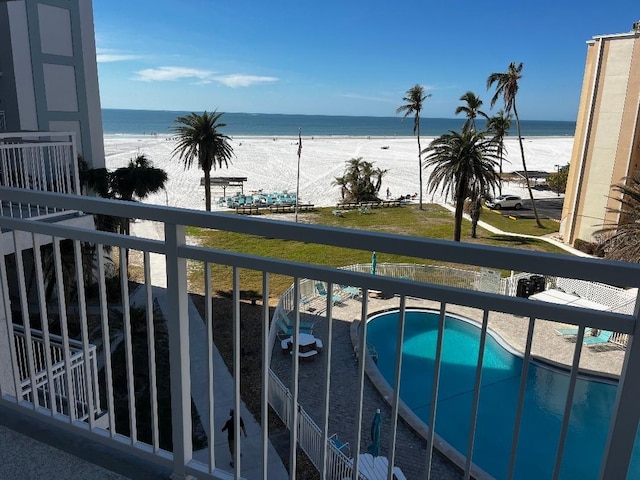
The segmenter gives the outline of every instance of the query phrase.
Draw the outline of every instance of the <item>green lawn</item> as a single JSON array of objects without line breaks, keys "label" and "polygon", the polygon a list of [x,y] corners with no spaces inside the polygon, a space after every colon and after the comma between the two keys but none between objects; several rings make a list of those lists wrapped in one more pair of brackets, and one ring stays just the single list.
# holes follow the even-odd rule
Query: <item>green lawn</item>
[{"label": "green lawn", "polygon": [[535,220],[531,219],[516,219],[510,218],[502,212],[500,215],[495,211],[483,208],[481,215],[481,220],[503,231],[507,232],[539,236],[559,231],[560,223],[549,219],[541,219],[544,228],[539,228],[536,224]]},{"label": "green lawn", "polygon": [[[265,238],[228,232],[189,228],[186,233],[201,246],[225,250],[334,267],[358,263],[369,263],[371,259],[371,250],[340,248],[321,245]],[[365,215],[356,211],[345,211],[342,218],[332,214],[332,208],[321,208],[317,212],[305,214],[305,218],[316,224],[448,240],[453,237],[453,215],[445,209],[436,205],[428,204],[421,210],[415,205],[396,208],[375,209]],[[541,241],[494,235],[479,228],[477,240],[470,237],[470,222],[464,221],[463,226],[463,241],[506,247],[561,253],[560,249]],[[242,296],[248,298],[256,297],[261,290],[262,277],[260,272],[241,270],[240,277]],[[231,268],[214,264],[211,271],[215,280],[214,290],[221,294],[231,291]],[[202,265],[191,261],[189,276],[192,290],[201,292],[203,283]],[[281,275],[272,275],[270,285],[272,296],[277,296],[291,285],[292,279]],[[425,263],[425,259],[418,259],[399,255],[379,254],[377,262],[400,263]],[[436,265],[443,262],[428,262]],[[535,222],[526,219],[521,222]]]}]

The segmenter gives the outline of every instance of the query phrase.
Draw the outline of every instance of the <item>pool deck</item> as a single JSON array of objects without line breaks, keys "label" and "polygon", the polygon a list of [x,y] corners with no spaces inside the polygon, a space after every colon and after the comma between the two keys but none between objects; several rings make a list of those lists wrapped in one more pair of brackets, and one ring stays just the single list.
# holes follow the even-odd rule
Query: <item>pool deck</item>
[{"label": "pool deck", "polygon": [[[358,364],[355,357],[351,335],[352,323],[361,321],[362,302],[357,299],[351,299],[333,307],[333,326],[329,426],[328,436],[337,433],[339,438],[350,443],[352,457],[357,452],[353,443],[357,426],[353,417],[358,396]],[[396,465],[400,467],[408,478],[421,478],[425,476],[427,464],[426,442],[405,422],[399,418],[396,449]],[[554,329],[566,325],[548,321],[536,320],[532,348],[532,356],[570,367],[576,343],[554,333]],[[299,381],[299,402],[317,423],[321,423],[323,411],[323,399],[317,392],[323,391],[325,357],[321,354],[314,362],[301,362]],[[368,375],[364,384],[363,431],[359,453],[366,453],[369,443],[368,426],[377,408],[381,409],[383,421],[381,455],[388,456],[391,426],[391,409]],[[609,344],[604,347],[582,349],[580,368],[613,376],[619,375],[623,362],[624,348]],[[489,316],[489,329],[500,336],[510,347],[518,352],[524,352],[529,318],[493,312]],[[446,479],[462,478],[460,471],[446,458],[436,451],[433,458],[431,478]],[[272,369],[285,384],[290,387],[291,356],[280,354],[280,345],[276,344],[272,358]],[[315,321],[314,335],[322,340],[327,347],[327,320],[325,316],[302,312],[301,321]],[[369,314],[399,307],[399,297],[388,299],[369,298],[368,309]],[[460,315],[480,323],[482,318],[481,310],[447,304],[447,312]],[[417,299],[407,299],[407,306],[440,309],[440,303]]]}]

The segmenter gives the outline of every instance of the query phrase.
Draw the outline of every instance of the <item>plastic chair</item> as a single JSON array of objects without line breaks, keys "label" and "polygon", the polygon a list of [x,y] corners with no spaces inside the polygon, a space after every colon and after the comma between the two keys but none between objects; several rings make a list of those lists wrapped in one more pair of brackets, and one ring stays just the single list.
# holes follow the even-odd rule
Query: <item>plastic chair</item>
[{"label": "plastic chair", "polygon": [[[326,299],[328,296],[328,294],[324,285],[324,283],[320,282],[315,282],[315,287],[317,291],[320,296]],[[334,304],[340,303],[341,299],[340,295],[334,294],[332,296],[332,300]]]},{"label": "plastic chair", "polygon": [[338,451],[350,458],[351,457],[349,443],[341,441],[338,437],[336,432],[330,436],[328,440],[333,447]]},{"label": "plastic chair", "polygon": [[[276,319],[278,329],[278,333],[277,335],[280,340],[282,340],[293,335],[294,331],[293,327],[287,326],[281,318]],[[301,326],[299,331],[301,333],[305,333],[313,335],[313,328],[305,328]]]},{"label": "plastic chair", "polygon": [[[300,321],[300,326],[301,330],[310,330],[312,331],[308,333],[312,333],[313,328],[315,324],[315,322],[311,321]],[[292,328],[294,326],[293,322],[284,312],[280,311],[279,315],[282,320],[287,327]]]},{"label": "plastic chair", "polygon": [[602,330],[598,336],[590,337],[584,339],[583,344],[590,346],[599,345],[603,344],[608,343],[613,333],[610,331]]},{"label": "plastic chair", "polygon": [[345,293],[349,298],[356,298],[361,296],[361,290],[357,287],[341,285],[340,287],[341,291]]}]

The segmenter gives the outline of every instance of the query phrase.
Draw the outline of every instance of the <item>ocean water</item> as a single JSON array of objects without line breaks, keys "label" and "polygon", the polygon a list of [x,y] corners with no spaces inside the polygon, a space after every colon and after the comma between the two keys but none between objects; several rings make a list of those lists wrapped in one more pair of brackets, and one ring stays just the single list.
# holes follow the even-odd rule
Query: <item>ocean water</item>
[{"label": "ocean water", "polygon": [[[326,116],[318,115],[254,114],[246,113],[225,113],[220,120],[227,125],[222,131],[229,136],[296,136],[300,127],[304,136],[355,136],[390,137],[413,136],[413,118],[407,118],[403,122],[401,117]],[[102,109],[104,134],[140,135],[145,134],[171,134],[170,128],[176,118],[191,113],[186,111],[169,111]],[[575,122],[557,121],[523,120],[521,126],[523,136],[573,136],[575,131]],[[465,118],[421,118],[421,135],[434,136],[446,133],[450,130],[460,130]],[[510,131],[510,135],[516,135],[515,124]],[[478,121],[478,128],[483,129],[484,121]]]}]

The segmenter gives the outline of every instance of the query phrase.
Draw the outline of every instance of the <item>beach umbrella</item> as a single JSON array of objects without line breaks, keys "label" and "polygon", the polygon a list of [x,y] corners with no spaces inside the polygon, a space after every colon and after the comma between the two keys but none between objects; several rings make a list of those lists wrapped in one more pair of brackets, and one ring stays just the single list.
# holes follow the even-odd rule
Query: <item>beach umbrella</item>
[{"label": "beach umbrella", "polygon": [[377,409],[372,421],[371,430],[371,444],[368,448],[368,451],[374,458],[380,455],[381,431],[381,416],[380,409]]},{"label": "beach umbrella", "polygon": [[371,265],[371,274],[374,275],[376,274],[377,258],[377,256],[375,250],[372,254]]}]

